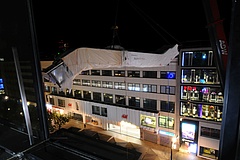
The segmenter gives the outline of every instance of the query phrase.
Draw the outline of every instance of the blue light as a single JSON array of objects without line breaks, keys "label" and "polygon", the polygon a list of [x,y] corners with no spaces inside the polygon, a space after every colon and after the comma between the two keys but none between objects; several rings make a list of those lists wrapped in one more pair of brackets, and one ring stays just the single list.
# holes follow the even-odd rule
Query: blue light
[{"label": "blue light", "polygon": [[175,73],[173,72],[167,72],[167,79],[175,79],[176,77],[175,78]]},{"label": "blue light", "polygon": [[201,83],[205,83],[205,80],[204,79],[200,79],[199,82]]},{"label": "blue light", "polygon": [[174,135],[174,133],[169,132],[161,130],[160,129],[159,133],[164,135],[171,136],[173,137]]},{"label": "blue light", "polygon": [[207,57],[205,53],[203,54],[202,55],[202,59],[206,59]]}]

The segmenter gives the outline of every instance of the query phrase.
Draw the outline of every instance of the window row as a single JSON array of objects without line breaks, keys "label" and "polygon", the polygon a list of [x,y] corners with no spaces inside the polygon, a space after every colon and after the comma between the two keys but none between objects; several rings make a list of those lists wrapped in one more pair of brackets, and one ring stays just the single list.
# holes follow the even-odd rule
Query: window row
[{"label": "window row", "polygon": [[[75,90],[74,93],[74,98],[82,99],[91,100],[99,102],[103,102],[111,104],[116,104],[125,106],[129,106],[138,108],[142,108],[152,110],[157,110],[157,100],[153,99],[149,99],[145,98],[141,99],[140,97],[129,97],[131,96],[126,97],[125,95],[112,95],[114,94],[96,92],[86,91]],[[160,111],[165,112],[174,113],[175,111],[175,102],[167,101],[162,101],[164,100],[160,101]],[[65,100],[59,99],[58,100],[57,105],[61,107],[65,107]],[[54,100],[51,95],[50,97],[49,95],[49,99],[48,101],[50,104],[55,105]],[[75,109],[78,110],[78,108]]]},{"label": "window row", "polygon": [[190,117],[200,118],[213,121],[222,121],[222,106],[218,106],[208,105],[198,104],[187,102],[181,102],[181,113],[179,113],[183,116],[187,116]]},{"label": "window row", "polygon": [[[167,128],[170,129],[174,129],[174,118],[167,116],[159,116],[158,119],[158,127]],[[141,120],[140,124],[143,126],[154,128],[156,128],[157,126],[157,122],[156,117],[149,116],[145,115],[140,115],[140,120]]]},{"label": "window row", "polygon": [[208,51],[202,50],[204,51],[186,51],[182,52],[181,57],[182,55],[182,61],[181,66],[184,67],[209,67],[216,66],[214,62],[214,60],[213,51]]},{"label": "window row", "polygon": [[198,101],[202,102],[219,103],[223,103],[223,95],[221,89],[221,88],[216,87],[212,87],[194,86],[181,86],[181,99],[184,100]]},{"label": "window row", "polygon": [[218,74],[216,69],[182,69],[181,72],[181,83],[187,83],[204,84],[220,84],[220,82]]},{"label": "window row", "polygon": [[[93,81],[83,79],[82,82],[82,86],[87,86],[107,88],[113,89],[126,90],[126,89],[132,91],[140,91],[144,92],[157,93],[157,85],[148,84],[132,83],[127,83],[127,86],[125,82],[119,82],[105,81],[91,80]],[[169,86],[161,85],[160,88],[160,93],[163,94],[168,94],[175,95],[175,86]],[[73,82],[74,85],[81,85],[81,80],[79,79],[74,79]]]},{"label": "window row", "polygon": [[[80,75],[86,75],[103,76],[110,76],[123,77],[127,77],[150,78],[158,78],[158,74],[157,76],[158,71],[133,71],[117,70],[88,70],[86,71],[82,71]],[[160,78],[163,79],[176,79],[176,72],[174,71],[160,71]],[[141,77],[141,72],[142,72],[142,76]]]}]

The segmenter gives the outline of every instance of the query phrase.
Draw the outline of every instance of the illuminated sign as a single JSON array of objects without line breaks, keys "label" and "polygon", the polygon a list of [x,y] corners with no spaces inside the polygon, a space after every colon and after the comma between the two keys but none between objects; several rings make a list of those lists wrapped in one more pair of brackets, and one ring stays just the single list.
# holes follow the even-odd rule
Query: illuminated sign
[{"label": "illuminated sign", "polygon": [[148,126],[146,127],[156,128],[156,117],[144,115],[141,114],[140,117],[141,122],[140,122],[142,126]]},{"label": "illuminated sign", "polygon": [[122,114],[122,118],[123,118],[127,119],[128,115],[124,114]]},{"label": "illuminated sign", "polygon": [[0,90],[3,90],[4,88],[3,80],[4,79],[0,78]]},{"label": "illuminated sign", "polygon": [[170,136],[172,137],[176,135],[174,133],[161,130],[159,130],[159,134]]},{"label": "illuminated sign", "polygon": [[186,141],[193,141],[195,140],[196,126],[197,125],[193,124],[184,122],[181,124],[182,130],[182,139]]},{"label": "illuminated sign", "polygon": [[4,89],[4,85],[2,84],[0,84],[0,89]]},{"label": "illuminated sign", "polygon": [[175,79],[176,77],[175,72],[167,72],[167,79]]}]

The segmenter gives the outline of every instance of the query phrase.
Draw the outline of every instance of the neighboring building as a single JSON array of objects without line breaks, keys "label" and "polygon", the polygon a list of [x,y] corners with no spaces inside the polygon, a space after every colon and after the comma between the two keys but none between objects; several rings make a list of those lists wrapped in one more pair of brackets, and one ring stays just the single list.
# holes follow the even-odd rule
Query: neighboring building
[{"label": "neighboring building", "polygon": [[222,117],[223,105],[223,92],[218,75],[218,72],[215,64],[213,52],[211,48],[191,48],[180,50],[179,62],[180,66],[180,76],[179,80],[180,92],[179,102],[180,110],[180,139],[181,145],[180,150],[187,150],[191,152],[197,153],[198,156],[201,156],[214,159],[217,159],[220,139],[220,133]]},{"label": "neighboring building", "polygon": [[46,101],[49,108],[47,109],[54,109],[69,115],[73,118],[85,123],[89,123],[102,128],[108,130],[149,141],[166,146],[171,146],[172,138],[178,135],[179,131],[178,116],[179,116],[178,105],[176,102],[178,96],[177,83],[177,77],[181,77],[177,75],[178,59],[176,56],[168,65],[159,67],[125,67],[113,67],[85,70],[75,77],[72,83],[73,84],[71,89],[62,89],[56,84],[45,80],[45,85]]},{"label": "neighboring building", "polygon": [[[0,76],[0,93],[2,92],[7,95],[13,98],[17,99],[21,99],[20,91],[19,87],[17,74],[16,69],[14,62],[2,61],[0,61],[0,69],[1,67]],[[31,62],[23,61],[24,62],[20,62],[21,76],[23,83],[25,87],[26,99],[30,102],[34,104],[36,103],[34,80],[34,75],[32,71],[32,66]]]}]

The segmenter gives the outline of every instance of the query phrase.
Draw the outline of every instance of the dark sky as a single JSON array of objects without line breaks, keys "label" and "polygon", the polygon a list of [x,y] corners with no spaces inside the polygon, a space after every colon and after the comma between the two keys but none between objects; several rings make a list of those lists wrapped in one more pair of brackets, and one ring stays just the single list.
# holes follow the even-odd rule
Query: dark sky
[{"label": "dark sky", "polygon": [[[117,36],[114,40],[114,44],[119,44],[127,50],[150,52],[153,52],[164,45],[184,43],[190,41],[209,41],[208,31],[206,27],[207,23],[203,5],[201,0],[188,1],[151,1],[129,0],[106,0],[102,1],[98,0],[76,1],[77,0],[59,1],[51,1],[33,0],[33,9],[35,17],[35,21],[38,43],[39,50],[41,54],[51,54],[55,52],[57,42],[62,39],[68,42],[71,48],[89,47],[94,48],[104,48],[107,46],[112,45],[113,39],[113,31],[111,28],[116,24],[118,28]],[[227,2],[223,0],[218,0],[219,6],[220,14],[226,26],[228,26],[230,21],[230,16],[231,1]]]}]

